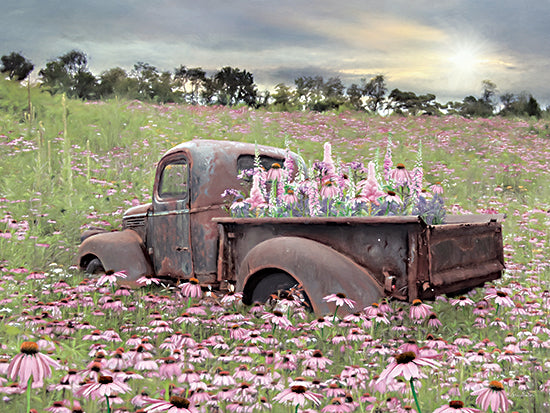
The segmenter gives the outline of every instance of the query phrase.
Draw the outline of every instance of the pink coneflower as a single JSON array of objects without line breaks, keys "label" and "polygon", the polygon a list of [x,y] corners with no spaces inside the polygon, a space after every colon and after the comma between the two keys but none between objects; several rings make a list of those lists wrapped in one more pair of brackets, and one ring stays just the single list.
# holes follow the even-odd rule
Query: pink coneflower
[{"label": "pink coneflower", "polygon": [[14,357],[8,366],[7,373],[8,378],[15,380],[18,376],[20,386],[26,387],[31,377],[33,382],[38,386],[42,386],[44,378],[50,377],[52,373],[51,367],[58,369],[62,367],[50,357],[39,352],[38,343],[28,341],[22,343],[19,354]]},{"label": "pink coneflower", "polygon": [[277,326],[283,329],[287,330],[291,328],[292,328],[292,322],[281,312],[276,310],[270,313],[264,313],[261,318],[270,322],[273,326]]},{"label": "pink coneflower", "polygon": [[331,400],[330,404],[322,408],[321,411],[323,413],[346,413],[351,412],[355,409],[347,403],[345,402],[343,398],[339,397],[335,397]]},{"label": "pink coneflower", "polygon": [[281,169],[281,165],[278,163],[273,163],[270,169],[268,170],[266,179],[269,181],[275,181],[275,180],[279,182],[282,180],[283,174],[283,169]]},{"label": "pink coneflower", "polygon": [[160,284],[160,280],[152,275],[151,274],[147,274],[143,276],[136,280],[136,283],[143,286],[148,286],[154,284],[158,285]]},{"label": "pink coneflower", "polygon": [[199,280],[193,277],[188,280],[188,282],[184,283],[180,286],[180,290],[181,294],[185,297],[194,298],[200,298],[202,294],[202,291]]},{"label": "pink coneflower", "polygon": [[324,181],[320,192],[322,198],[333,198],[338,196],[340,192],[340,191],[336,183],[331,179],[327,179],[329,180]]},{"label": "pink coneflower", "polygon": [[198,413],[198,409],[191,405],[191,402],[187,399],[176,395],[172,395],[168,401],[162,400],[150,400],[152,403],[148,406],[144,408],[145,411],[154,413],[155,412],[180,413]]},{"label": "pink coneflower", "polygon": [[113,395],[130,391],[131,389],[128,385],[121,381],[114,381],[112,376],[99,376],[97,382],[92,382],[85,384],[74,393],[78,397],[82,397],[95,399]]},{"label": "pink coneflower", "polygon": [[500,306],[509,307],[515,307],[515,305],[513,301],[508,295],[505,291],[496,291],[488,294],[483,298],[487,300],[490,299],[494,299],[496,304]]},{"label": "pink coneflower", "polygon": [[419,323],[431,314],[432,306],[424,303],[419,299],[414,299],[411,305],[409,316],[413,320],[417,323]]},{"label": "pink coneflower", "polygon": [[323,300],[327,302],[334,302],[337,307],[342,307],[340,306],[346,305],[351,309],[353,309],[356,302],[346,297],[346,295],[342,293],[337,293],[335,294],[331,294],[327,296],[323,297]]},{"label": "pink coneflower", "polygon": [[104,284],[108,284],[111,285],[116,283],[119,278],[127,278],[127,274],[126,271],[116,271],[110,270],[105,272],[105,274],[103,274],[97,279],[96,286],[100,286]]},{"label": "pink coneflower", "polygon": [[318,405],[320,404],[323,397],[323,395],[308,390],[304,385],[300,384],[296,384],[285,390],[273,397],[273,400],[280,403],[290,403],[296,406],[300,405],[301,406],[305,404],[309,399],[313,404]]},{"label": "pink coneflower", "polygon": [[392,203],[392,202],[397,204],[400,205],[403,203],[400,197],[394,191],[390,190],[388,190],[385,195],[385,199],[388,203]]},{"label": "pink coneflower", "polygon": [[428,317],[428,326],[435,328],[438,328],[443,325],[442,324],[440,320],[438,318],[436,314],[432,312]]},{"label": "pink coneflower", "polygon": [[303,367],[310,368],[316,370],[322,370],[326,368],[326,366],[333,364],[333,361],[323,356],[322,350],[315,350],[310,357],[307,357],[302,363]]},{"label": "pink coneflower", "polygon": [[434,356],[424,356],[411,351],[407,351],[394,356],[393,359],[380,375],[378,381],[389,381],[394,378],[402,375],[408,382],[413,378],[420,378],[421,374],[420,373],[419,367],[424,366],[428,366],[433,368],[441,366],[438,362],[434,360]]},{"label": "pink coneflower", "polygon": [[398,163],[394,169],[389,172],[389,178],[393,180],[397,186],[405,186],[411,182],[411,178],[410,174],[402,163]]},{"label": "pink coneflower", "polygon": [[508,399],[504,391],[504,387],[501,382],[496,380],[489,382],[487,387],[476,390],[471,393],[476,396],[476,404],[480,405],[482,409],[486,411],[490,406],[492,413],[497,413],[498,411],[507,412],[512,404]]},{"label": "pink coneflower", "polygon": [[286,204],[290,205],[295,204],[298,202],[298,198],[294,191],[295,190],[290,187],[286,187],[286,185],[282,195],[281,196],[281,201],[282,201]]},{"label": "pink coneflower", "polygon": [[459,296],[461,297],[450,299],[450,301],[451,305],[456,306],[462,307],[466,306],[470,306],[475,304],[474,301],[469,298],[465,296]]}]

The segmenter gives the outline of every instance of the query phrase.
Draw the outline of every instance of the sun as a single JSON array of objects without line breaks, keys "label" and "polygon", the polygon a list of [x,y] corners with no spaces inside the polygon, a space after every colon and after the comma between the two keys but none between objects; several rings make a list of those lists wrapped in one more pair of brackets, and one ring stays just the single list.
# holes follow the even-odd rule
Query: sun
[{"label": "sun", "polygon": [[461,45],[451,50],[447,60],[451,69],[455,74],[467,76],[475,73],[479,68],[483,60],[479,50],[476,46],[469,46]]}]

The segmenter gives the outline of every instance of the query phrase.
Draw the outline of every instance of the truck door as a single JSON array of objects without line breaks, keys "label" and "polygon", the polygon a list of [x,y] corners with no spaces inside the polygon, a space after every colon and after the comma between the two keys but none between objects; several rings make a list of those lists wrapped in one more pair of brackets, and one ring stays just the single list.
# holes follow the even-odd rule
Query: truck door
[{"label": "truck door", "polygon": [[157,176],[158,181],[153,196],[153,206],[150,218],[150,231],[151,237],[147,243],[152,254],[155,271],[157,275],[169,275],[173,277],[189,278],[193,271],[190,241],[189,200],[189,162],[181,153],[166,159],[159,166],[160,172]]}]

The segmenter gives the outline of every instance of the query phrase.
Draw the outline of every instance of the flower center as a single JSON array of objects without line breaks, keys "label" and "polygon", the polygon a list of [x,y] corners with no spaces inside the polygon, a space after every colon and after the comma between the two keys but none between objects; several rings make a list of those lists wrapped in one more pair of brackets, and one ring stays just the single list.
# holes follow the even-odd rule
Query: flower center
[{"label": "flower center", "polygon": [[199,280],[193,277],[194,278],[190,278],[189,281],[189,283],[196,285],[199,284]]},{"label": "flower center", "polygon": [[398,364],[406,364],[411,362],[416,358],[416,354],[412,351],[408,351],[395,356],[395,358]]},{"label": "flower center", "polygon": [[170,397],[169,402],[174,406],[178,408],[180,408],[187,409],[190,405],[190,401],[182,397],[176,396],[174,395]]},{"label": "flower center", "polygon": [[98,381],[99,384],[108,384],[113,383],[113,378],[110,376],[99,376]]},{"label": "flower center", "polygon": [[306,391],[306,387],[301,385],[294,385],[296,386],[291,386],[291,391],[294,393],[300,394],[304,394]]},{"label": "flower center", "polygon": [[504,389],[504,387],[502,383],[498,381],[494,380],[496,381],[492,381],[489,383],[489,387],[491,390],[498,391],[503,391]]},{"label": "flower center", "polygon": [[396,166],[397,169],[405,169],[405,165],[402,163],[398,163]]},{"label": "flower center", "polygon": [[347,298],[346,297],[346,295],[342,293],[338,293],[337,292],[336,297],[343,299]]},{"label": "flower center", "polygon": [[281,165],[278,163],[273,163],[271,167],[277,169],[281,168]]},{"label": "flower center", "polygon": [[28,341],[24,342],[23,342],[20,349],[21,353],[27,354],[29,355],[33,355],[39,352],[39,349],[37,343]]},{"label": "flower center", "polygon": [[449,403],[449,407],[456,409],[460,409],[464,407],[464,403],[463,402],[458,400],[454,400]]},{"label": "flower center", "polygon": [[506,297],[507,295],[508,294],[502,291],[497,291],[496,295],[500,297]]},{"label": "flower center", "polygon": [[414,301],[413,299],[412,305],[414,306],[418,306],[422,304],[422,301],[419,299],[415,299]]}]

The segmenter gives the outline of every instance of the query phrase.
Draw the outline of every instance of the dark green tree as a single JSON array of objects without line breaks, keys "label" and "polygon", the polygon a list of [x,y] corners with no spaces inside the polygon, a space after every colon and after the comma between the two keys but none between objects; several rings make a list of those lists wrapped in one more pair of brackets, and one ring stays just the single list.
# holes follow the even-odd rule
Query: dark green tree
[{"label": "dark green tree", "polygon": [[256,87],[254,83],[253,75],[249,72],[228,66],[223,68],[214,75],[211,82],[211,87],[214,95],[210,97],[216,101],[212,103],[231,106],[243,103],[252,107],[256,106],[258,97]]},{"label": "dark green tree", "polygon": [[66,93],[68,97],[87,99],[95,97],[96,93],[97,80],[95,78],[87,68],[87,57],[85,53],[77,50],[73,50],[52,61],[47,62],[46,67],[40,70],[39,75],[42,81],[42,86],[52,94],[61,93]]},{"label": "dark green tree", "polygon": [[34,68],[34,66],[31,61],[27,60],[21,53],[12,52],[8,55],[4,55],[0,58],[2,65],[0,68],[0,72],[7,74],[10,80],[22,81],[31,73]]},{"label": "dark green tree", "polygon": [[364,86],[363,93],[367,98],[366,105],[368,109],[375,113],[382,107],[387,89],[385,82],[384,76],[380,74],[370,79],[370,81]]},{"label": "dark green tree", "polygon": [[398,89],[393,89],[388,97],[388,108],[401,115],[407,114],[414,115],[424,114],[431,115],[437,115],[441,114],[439,106],[435,100],[436,96],[433,94],[419,95],[417,96],[414,92],[406,91],[402,91]]},{"label": "dark green tree", "polygon": [[280,111],[289,111],[293,109],[294,105],[293,101],[295,96],[291,88],[283,83],[280,83],[275,86],[275,92],[271,96],[273,100],[273,109]]},{"label": "dark green tree", "polygon": [[348,96],[348,101],[352,108],[356,110],[364,110],[362,98],[363,98],[363,88],[358,85],[354,83],[347,88],[346,92],[347,98]]}]

